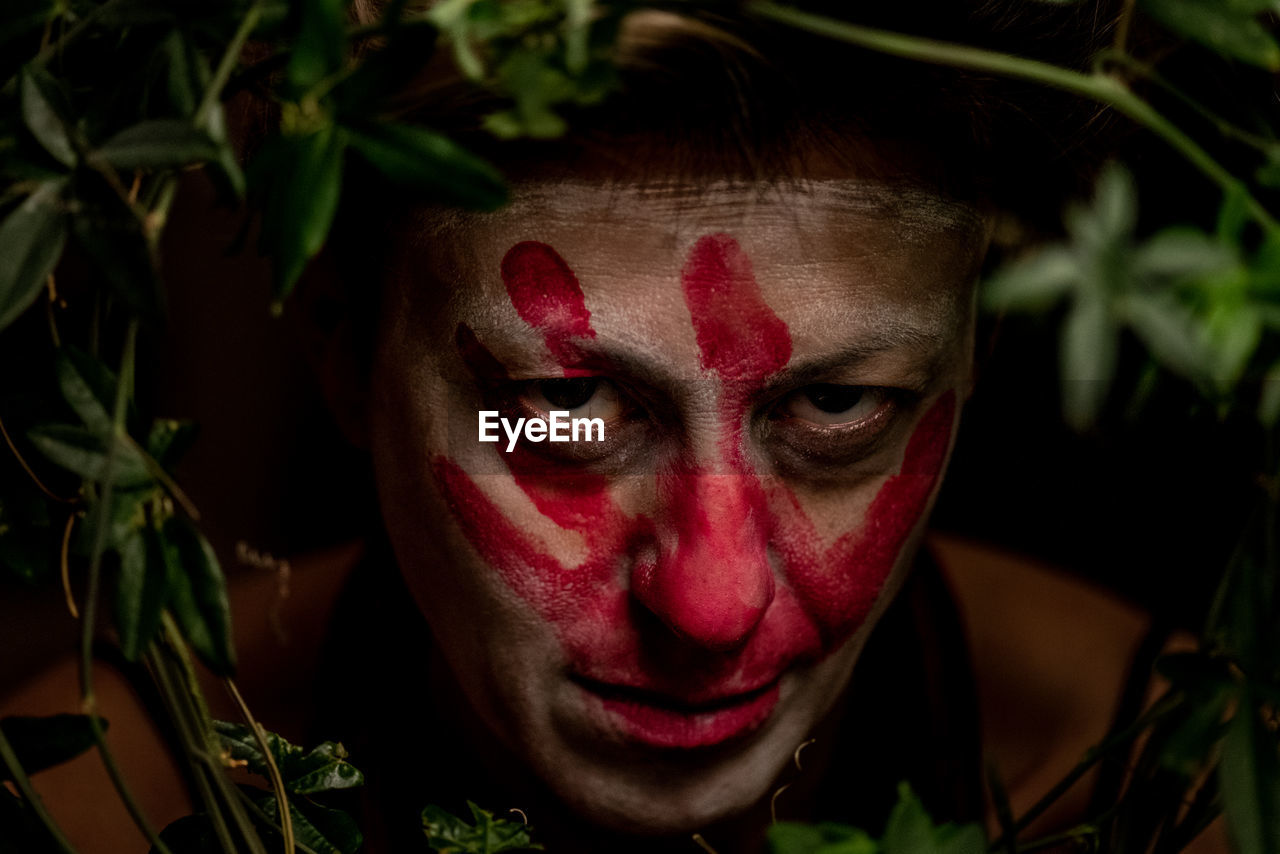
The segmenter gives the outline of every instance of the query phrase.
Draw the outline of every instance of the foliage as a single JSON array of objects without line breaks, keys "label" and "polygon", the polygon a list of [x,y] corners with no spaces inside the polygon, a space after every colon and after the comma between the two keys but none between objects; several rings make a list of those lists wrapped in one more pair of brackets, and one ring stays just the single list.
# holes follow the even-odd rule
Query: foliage
[{"label": "foliage", "polygon": [[[321,802],[364,780],[335,742],[304,750],[263,729],[242,702],[244,726],[211,719],[195,676],[193,653],[238,697],[225,578],[173,471],[195,428],[143,411],[134,392],[139,337],[157,333],[166,316],[160,242],[184,171],[202,169],[229,204],[245,204],[258,218],[258,247],[272,259],[277,309],[327,239],[354,168],[380,177],[387,191],[484,210],[502,205],[507,191],[498,171],[447,135],[405,120],[393,98],[439,50],[496,105],[484,124],[497,137],[553,137],[563,133],[573,108],[601,101],[617,86],[611,55],[622,16],[645,3],[580,0],[442,0],[424,14],[393,0],[374,24],[350,26],[344,0],[236,0],[174,4],[148,0],[13,0],[0,22],[0,331],[47,329],[53,357],[40,395],[0,404],[7,447],[30,478],[0,483],[0,571],[29,584],[50,580],[76,573],[87,582],[80,619],[82,715],[0,721],[0,852],[73,852],[31,785],[30,775],[90,748],[99,751],[122,801],[157,854],[286,850],[353,854],[363,841],[352,817]],[[1122,354],[1136,349],[1151,366],[1180,380],[1225,414],[1251,412],[1274,452],[1280,408],[1280,230],[1269,204],[1280,185],[1280,143],[1274,123],[1241,129],[1170,85],[1158,67],[1168,53],[1138,55],[1127,38],[1136,14],[1161,27],[1207,69],[1280,69],[1275,0],[1147,0],[1126,4],[1111,46],[1087,70],[879,30],[760,0],[734,4],[770,26],[794,27],[895,56],[1021,79],[1070,92],[1124,115],[1171,146],[1222,194],[1215,226],[1169,223],[1140,211],[1135,181],[1120,163],[1101,173],[1093,198],[1066,211],[1064,237],[1000,270],[984,287],[983,302],[991,311],[1047,313],[1060,323],[1061,386],[1067,422],[1089,430],[1117,400]],[[1110,805],[1064,837],[1108,850],[1175,852],[1224,812],[1238,852],[1280,851],[1280,763],[1274,714],[1280,698],[1280,475],[1271,459],[1254,517],[1224,578],[1198,649],[1160,663],[1171,688],[1157,703],[1084,756],[1075,771],[1016,820],[1001,809],[1005,829],[991,850],[1023,850],[1051,842],[1022,839],[1023,828],[1096,764],[1135,754],[1131,781]],[[92,687],[99,593],[112,603],[111,635],[125,659],[143,662],[163,702],[197,802],[197,812],[157,832],[141,812],[105,741]],[[987,846],[978,827],[934,826],[913,794],[904,788],[881,839],[844,825],[775,825],[768,841],[777,854],[969,854]],[[471,822],[427,806],[422,815],[427,842],[439,851],[536,850],[529,829],[471,805]],[[279,122],[241,170],[223,104],[248,88],[276,105]],[[1250,150],[1245,168],[1228,169],[1215,157],[1224,140]],[[85,289],[60,289],[62,263],[88,267]],[[270,788],[233,785],[226,771],[241,766],[267,780]],[[1198,118],[1194,126],[1162,111],[1173,100]]]},{"label": "foliage", "polygon": [[827,823],[813,825],[785,822],[775,824],[767,831],[771,854],[981,854],[986,851],[987,841],[981,827],[975,824],[959,826],[951,824],[935,826],[919,800],[904,782],[899,788],[898,801],[891,812],[882,838],[877,841],[861,830],[846,825]]},{"label": "foliage", "polygon": [[495,817],[472,802],[466,801],[472,817],[471,824],[435,805],[429,805],[421,811],[422,825],[429,847],[441,854],[496,854],[503,851],[519,851],[542,850],[543,846],[532,841],[530,830],[526,825]]}]

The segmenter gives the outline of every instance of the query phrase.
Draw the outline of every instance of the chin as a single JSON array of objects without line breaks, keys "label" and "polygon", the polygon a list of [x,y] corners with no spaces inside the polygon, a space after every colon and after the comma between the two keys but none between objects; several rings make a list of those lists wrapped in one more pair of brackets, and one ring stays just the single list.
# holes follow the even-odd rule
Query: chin
[{"label": "chin", "polygon": [[555,728],[529,758],[535,772],[575,815],[594,827],[630,836],[685,836],[747,812],[770,797],[799,745],[808,738],[840,692],[831,688],[846,683],[837,675],[826,679],[829,669],[844,669],[844,662],[829,659],[794,685],[783,686],[782,697],[770,718],[751,733],[721,744],[693,749],[660,748],[627,739],[613,740],[562,738]]},{"label": "chin", "polygon": [[[686,762],[681,770],[673,770],[669,762],[618,768],[595,768],[574,776],[548,780],[562,802],[587,823],[611,831],[632,836],[663,836],[686,835],[745,812],[769,795],[774,778],[790,756],[793,747],[756,756],[742,756],[701,768]],[[783,756],[775,768],[774,752],[781,752]]]}]

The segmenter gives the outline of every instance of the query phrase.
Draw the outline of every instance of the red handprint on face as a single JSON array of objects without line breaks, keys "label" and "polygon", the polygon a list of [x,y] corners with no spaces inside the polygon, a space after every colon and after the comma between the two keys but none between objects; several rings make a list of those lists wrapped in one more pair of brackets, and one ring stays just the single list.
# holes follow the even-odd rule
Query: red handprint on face
[{"label": "red handprint on face", "polygon": [[[731,237],[711,234],[691,248],[681,275],[704,372],[718,384],[717,448],[698,459],[686,452],[655,473],[651,515],[627,515],[611,492],[624,487],[603,476],[572,471],[550,473],[516,453],[506,460],[517,485],[545,518],[581,537],[586,557],[575,564],[565,562],[504,515],[475,478],[444,456],[434,459],[435,474],[466,538],[508,586],[556,628],[574,674],[595,681],[656,691],[692,702],[767,688],[791,664],[816,660],[839,645],[864,621],[924,509],[945,460],[954,416],[954,393],[945,392],[922,417],[908,443],[900,471],[884,482],[860,524],[827,546],[797,497],[775,479],[763,483],[749,460],[743,436],[753,393],[791,359],[791,339],[786,325],[763,300],[748,257]],[[548,245],[526,241],[509,250],[500,269],[515,311],[542,334],[548,351],[570,376],[576,374],[583,344],[595,336],[579,282],[565,261]],[[460,355],[478,376],[500,376],[501,365],[464,325],[457,338]],[[684,667],[667,666],[673,644],[682,648]],[[661,631],[654,616],[672,631]]]}]

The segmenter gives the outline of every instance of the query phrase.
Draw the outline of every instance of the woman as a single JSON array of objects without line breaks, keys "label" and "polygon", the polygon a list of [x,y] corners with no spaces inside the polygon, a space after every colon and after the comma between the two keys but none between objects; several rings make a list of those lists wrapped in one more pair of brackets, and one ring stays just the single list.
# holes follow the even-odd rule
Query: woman
[{"label": "woman", "polygon": [[[974,376],[974,287],[998,210],[1038,192],[1052,211],[1068,178],[1043,175],[1042,144],[1061,145],[1068,133],[1012,134],[1004,122],[1006,92],[984,81],[874,57],[729,18],[648,13],[629,18],[620,44],[620,94],[570,117],[571,134],[559,141],[505,146],[473,133],[493,105],[428,68],[425,88],[405,98],[422,120],[472,142],[510,176],[513,203],[495,214],[470,214],[394,201],[381,185],[349,203],[330,249],[341,287],[325,295],[321,268],[302,297],[329,406],[349,439],[369,452],[384,532],[373,535],[333,618],[315,734],[344,740],[370,779],[362,809],[369,851],[407,851],[423,845],[417,812],[429,802],[520,808],[551,851],[691,849],[694,832],[722,852],[759,851],[771,817],[842,820],[879,831],[900,780],[909,780],[937,820],[982,820],[983,674],[1013,657],[984,643],[1001,628],[1000,613],[967,634],[978,651],[976,689],[950,583],[962,609],[994,597],[918,551]],[[1086,596],[1085,635],[1106,624],[1117,677],[1099,679],[1102,700],[1073,720],[1065,766],[1106,728],[1125,657],[1142,623]],[[972,40],[992,22],[942,5],[902,12],[949,39]],[[602,422],[600,436],[554,443],[527,428],[558,412]],[[271,679],[307,656],[273,650],[257,679],[259,699],[282,695]],[[1024,806],[1043,776],[1066,768],[1037,758],[1013,795]],[[1039,13],[1091,33],[1090,22],[1070,8]],[[324,613],[330,592],[294,599],[296,609]],[[994,46],[1019,36],[997,12]],[[505,427],[485,442],[486,418]],[[891,9],[878,24],[906,26]]]},{"label": "woman", "polygon": [[[566,140],[506,148],[478,142],[512,179],[512,204],[493,215],[388,208],[383,194],[349,218],[335,251],[350,293],[367,288],[370,251],[388,259],[367,328],[327,335],[328,395],[351,437],[369,449],[391,554],[370,559],[341,624],[367,627],[337,636],[338,660],[367,674],[358,709],[328,725],[371,762],[371,832],[398,851],[419,835],[416,813],[429,799],[520,806],[553,851],[643,850],[699,831],[722,851],[756,851],[771,813],[881,825],[899,779],[911,779],[938,818],[976,820],[982,816],[977,709],[954,608],[933,567],[910,571],[974,373],[974,285],[990,235],[995,184],[978,84],[728,20],[646,13],[629,18],[621,38],[620,94],[572,119]],[[435,76],[417,111],[428,124],[464,131],[491,105],[460,103]],[[555,442],[511,426],[547,420],[553,411],[603,422],[603,440]],[[416,607],[394,620],[387,604],[401,584]],[[382,667],[386,648],[431,652]],[[1019,164],[1003,159],[1000,180],[1017,183]],[[394,561],[399,581],[368,579]],[[404,744],[405,730],[427,734],[420,748]],[[792,756],[812,740],[795,781]],[[859,665],[870,637],[878,649]]]}]

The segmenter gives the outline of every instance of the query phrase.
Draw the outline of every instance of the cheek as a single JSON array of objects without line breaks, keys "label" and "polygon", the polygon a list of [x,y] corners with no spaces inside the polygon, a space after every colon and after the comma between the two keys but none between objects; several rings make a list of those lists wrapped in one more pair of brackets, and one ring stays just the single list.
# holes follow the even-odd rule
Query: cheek
[{"label": "cheek", "polygon": [[924,514],[946,461],[955,415],[955,392],[950,390],[942,394],[919,421],[907,445],[900,470],[881,486],[859,525],[826,546],[795,496],[783,487],[770,489],[770,502],[778,523],[774,541],[790,584],[807,613],[812,616],[828,649],[846,640],[869,615],[899,559],[902,549]]}]

